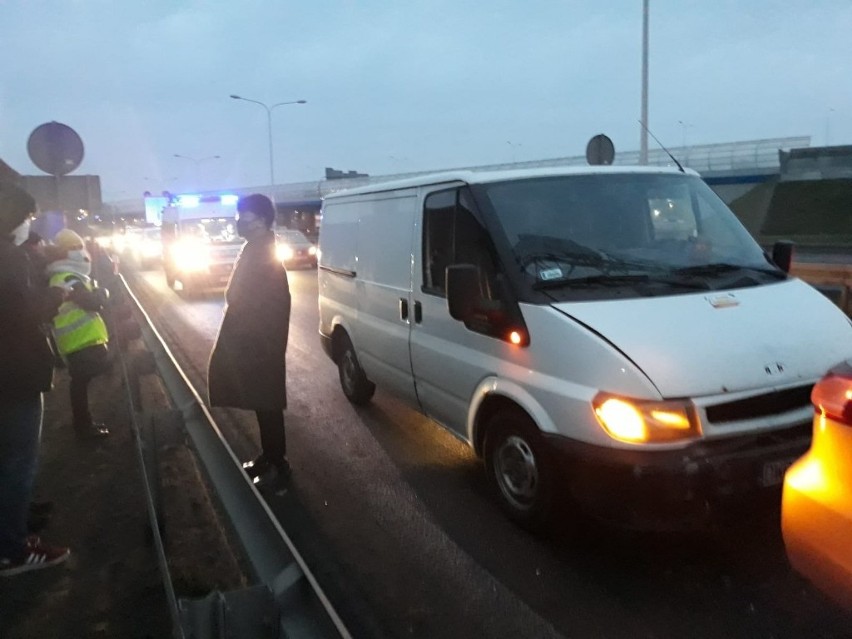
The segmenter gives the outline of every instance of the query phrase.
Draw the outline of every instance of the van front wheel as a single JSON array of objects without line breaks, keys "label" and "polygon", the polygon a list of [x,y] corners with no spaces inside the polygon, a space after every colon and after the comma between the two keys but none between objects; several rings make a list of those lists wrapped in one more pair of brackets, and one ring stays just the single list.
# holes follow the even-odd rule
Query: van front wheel
[{"label": "van front wheel", "polygon": [[551,520],[553,503],[553,471],[545,444],[536,426],[526,414],[519,410],[506,410],[498,413],[489,421],[485,444],[485,461],[487,473],[497,493],[501,506],[510,519],[525,528],[536,531],[544,529]]},{"label": "van front wheel", "polygon": [[342,346],[338,361],[339,377],[344,394],[350,402],[356,405],[363,405],[369,402],[375,391],[375,384],[369,381],[358,360],[353,346],[348,336],[344,335],[342,339]]}]

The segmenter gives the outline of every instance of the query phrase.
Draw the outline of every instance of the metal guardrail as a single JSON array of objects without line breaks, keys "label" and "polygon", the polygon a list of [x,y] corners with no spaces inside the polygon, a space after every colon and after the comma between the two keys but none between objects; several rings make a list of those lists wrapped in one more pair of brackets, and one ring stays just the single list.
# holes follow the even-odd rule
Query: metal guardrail
[{"label": "metal guardrail", "polygon": [[[240,463],[198,393],[180,367],[139,301],[121,275],[124,292],[131,303],[144,343],[153,357],[160,376],[173,404],[182,415],[186,432],[231,526],[242,546],[243,553],[258,583],[246,589],[228,593],[214,593],[202,600],[178,600],[182,623],[187,636],[199,638],[226,636],[251,637],[243,632],[233,634],[234,629],[245,628],[249,620],[270,613],[267,604],[273,604],[278,620],[273,634],[254,636],[317,637],[351,638],[350,634],[296,548],[260,494],[242,470]],[[227,615],[232,616],[230,623],[222,618]]]},{"label": "metal guardrail", "polygon": [[[131,429],[135,444],[138,464],[143,484],[150,531],[162,579],[172,625],[172,639],[186,639],[180,620],[179,604],[172,582],[159,522],[157,498],[145,457],[145,444],[138,418],[141,412],[140,402],[134,391],[130,368],[122,348],[120,344],[115,350],[122,374],[128,403]],[[116,325],[112,307],[107,307],[105,311],[112,326]],[[123,294],[129,290],[124,282]]]}]

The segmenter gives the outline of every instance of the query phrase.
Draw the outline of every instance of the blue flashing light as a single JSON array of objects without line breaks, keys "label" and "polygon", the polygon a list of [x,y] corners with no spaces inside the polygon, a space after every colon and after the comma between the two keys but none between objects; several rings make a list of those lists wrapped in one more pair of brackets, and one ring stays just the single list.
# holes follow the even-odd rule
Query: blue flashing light
[{"label": "blue flashing light", "polygon": [[180,195],[178,198],[178,205],[182,207],[189,208],[197,207],[200,203],[200,197],[196,195]]},{"label": "blue flashing light", "polygon": [[227,206],[233,206],[237,204],[240,196],[229,194],[220,196],[221,204]]}]

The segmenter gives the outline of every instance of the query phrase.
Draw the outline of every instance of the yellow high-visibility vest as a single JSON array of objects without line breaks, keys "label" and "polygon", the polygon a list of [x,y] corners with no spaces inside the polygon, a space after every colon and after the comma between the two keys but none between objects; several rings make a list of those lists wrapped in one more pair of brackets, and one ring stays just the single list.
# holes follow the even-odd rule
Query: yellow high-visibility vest
[{"label": "yellow high-visibility vest", "polygon": [[[53,321],[53,333],[58,350],[63,357],[88,347],[108,343],[108,332],[104,321],[100,314],[82,309],[73,302],[67,300],[59,307],[58,312]],[[49,280],[50,286],[63,287],[69,278],[74,278],[83,283],[90,292],[92,287],[87,278],[82,278],[76,274],[68,272],[55,273]]]}]

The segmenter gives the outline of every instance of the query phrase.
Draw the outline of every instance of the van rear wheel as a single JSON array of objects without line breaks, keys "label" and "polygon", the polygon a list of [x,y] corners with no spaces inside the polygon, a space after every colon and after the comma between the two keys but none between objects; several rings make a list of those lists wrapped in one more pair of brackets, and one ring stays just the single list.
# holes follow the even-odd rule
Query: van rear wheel
[{"label": "van rear wheel", "polygon": [[363,405],[369,402],[375,391],[375,385],[367,377],[359,362],[350,338],[344,334],[341,343],[341,351],[337,360],[341,386],[345,395],[350,402],[356,405]]},{"label": "van rear wheel", "polygon": [[518,409],[502,410],[492,417],[488,424],[484,453],[487,474],[497,494],[502,508],[509,518],[524,528],[535,531],[542,531],[551,522],[553,513],[553,500],[554,470],[544,442],[538,429],[526,413]]}]

